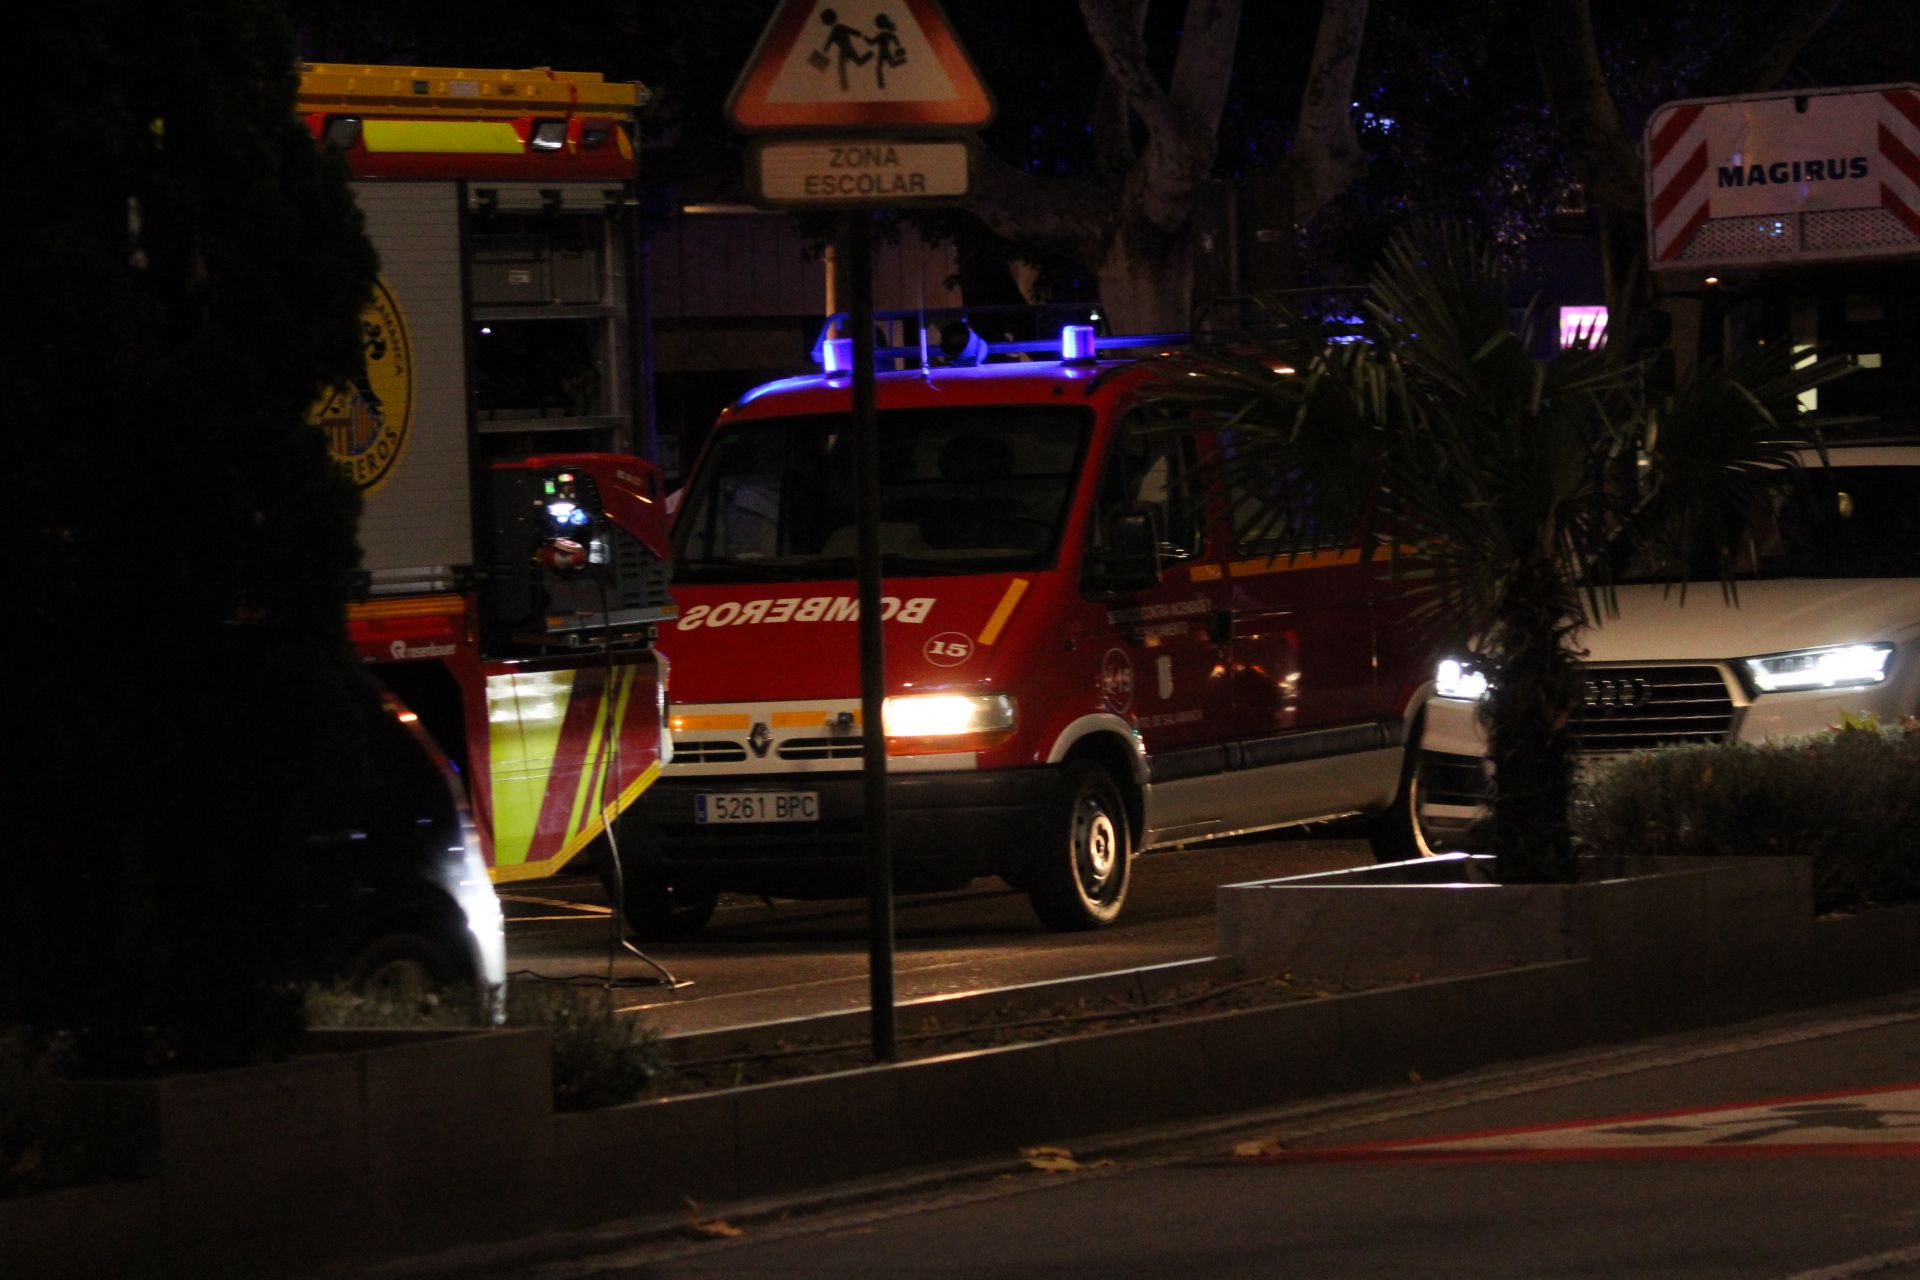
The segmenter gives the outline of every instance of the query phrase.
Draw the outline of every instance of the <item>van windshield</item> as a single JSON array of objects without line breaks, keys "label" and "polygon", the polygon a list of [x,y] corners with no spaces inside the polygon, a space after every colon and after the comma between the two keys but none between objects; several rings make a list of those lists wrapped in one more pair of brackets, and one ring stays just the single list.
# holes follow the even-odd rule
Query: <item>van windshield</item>
[{"label": "van windshield", "polygon": [[[1783,472],[1779,483],[1753,496],[1753,500],[1728,523],[1734,534],[1732,566],[1737,580],[1800,578],[1895,578],[1920,576],[1920,466],[1810,466],[1799,473]],[[1644,543],[1634,549],[1621,569],[1620,581],[1718,580],[1714,551],[1703,537],[1688,553],[1680,572],[1673,571],[1680,557],[1670,552],[1658,553]]]},{"label": "van windshield", "polygon": [[[888,411],[878,414],[883,575],[919,576],[1043,568],[1053,564],[1090,430],[1091,414],[1085,409],[978,406],[949,409]],[[850,417],[827,415],[726,423],[718,428],[673,524],[676,582],[780,581],[851,577],[856,572],[855,480]]]}]

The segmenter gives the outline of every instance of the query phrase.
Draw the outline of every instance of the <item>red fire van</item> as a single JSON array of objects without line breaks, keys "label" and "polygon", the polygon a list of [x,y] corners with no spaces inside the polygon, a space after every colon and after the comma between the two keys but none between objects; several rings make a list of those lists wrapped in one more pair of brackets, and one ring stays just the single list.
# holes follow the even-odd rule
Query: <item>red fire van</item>
[{"label": "red fire van", "polygon": [[[878,376],[889,822],[897,886],[904,891],[942,889],[994,875],[1025,891],[1052,929],[1096,928],[1119,918],[1135,853],[1346,814],[1370,814],[1382,856],[1412,853],[1405,768],[1432,673],[1431,657],[1392,616],[1386,569],[1334,539],[1299,554],[1253,535],[1266,526],[1188,482],[1222,442],[1199,423],[1174,429],[1143,393],[1155,370],[1141,339],[1096,338],[1076,325],[1057,342],[995,345],[985,361],[910,368]],[[823,344],[829,372],[762,385],[725,410],[690,474],[672,533],[678,618],[659,637],[672,666],[672,758],[632,816],[647,827],[627,868],[629,918],[642,933],[686,935],[704,925],[721,890],[806,898],[859,894],[863,876],[860,700],[850,390],[843,343]]]}]

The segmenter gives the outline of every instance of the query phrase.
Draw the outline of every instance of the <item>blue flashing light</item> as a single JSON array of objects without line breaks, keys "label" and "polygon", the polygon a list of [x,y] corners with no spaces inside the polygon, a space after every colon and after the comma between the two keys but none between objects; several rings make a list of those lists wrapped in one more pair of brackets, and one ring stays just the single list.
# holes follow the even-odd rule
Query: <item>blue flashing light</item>
[{"label": "blue flashing light", "polygon": [[1061,329],[1061,359],[1066,362],[1087,362],[1096,359],[1097,353],[1094,327],[1090,325],[1067,325]]},{"label": "blue flashing light", "polygon": [[822,367],[828,375],[850,372],[853,358],[852,351],[853,344],[851,338],[830,339],[822,344]]}]

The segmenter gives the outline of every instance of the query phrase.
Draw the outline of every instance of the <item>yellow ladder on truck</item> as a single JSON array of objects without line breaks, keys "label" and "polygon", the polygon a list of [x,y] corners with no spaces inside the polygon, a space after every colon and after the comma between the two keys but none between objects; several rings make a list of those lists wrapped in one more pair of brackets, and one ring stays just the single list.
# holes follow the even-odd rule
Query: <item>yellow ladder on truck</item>
[{"label": "yellow ladder on truck", "polygon": [[431,67],[366,66],[310,63],[301,65],[297,108],[304,113],[393,113],[411,116],[514,117],[542,114],[588,114],[632,118],[650,95],[646,87],[630,82],[608,82],[600,73],[555,71],[545,68],[507,70]]}]

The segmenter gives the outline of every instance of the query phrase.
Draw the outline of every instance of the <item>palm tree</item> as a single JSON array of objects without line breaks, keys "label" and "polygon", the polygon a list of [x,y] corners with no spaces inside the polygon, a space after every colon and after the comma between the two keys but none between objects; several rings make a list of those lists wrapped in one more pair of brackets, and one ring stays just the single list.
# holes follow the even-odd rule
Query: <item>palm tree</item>
[{"label": "palm tree", "polygon": [[1257,502],[1278,541],[1307,536],[1299,495],[1311,494],[1315,526],[1344,525],[1363,555],[1387,557],[1408,613],[1440,652],[1465,648],[1490,686],[1482,707],[1495,775],[1492,803],[1496,876],[1503,882],[1568,880],[1576,868],[1569,824],[1581,633],[1613,611],[1612,565],[1623,537],[1674,539],[1715,548],[1731,591],[1722,514],[1811,441],[1792,415],[1793,392],[1846,370],[1838,359],[1793,370],[1790,355],[1705,371],[1658,404],[1647,390],[1647,366],[1587,341],[1546,360],[1533,355],[1533,317],[1509,311],[1507,281],[1495,255],[1453,227],[1404,231],[1391,241],[1370,280],[1367,341],[1328,341],[1328,330],[1277,304],[1268,307],[1278,327],[1264,337],[1237,333],[1168,362],[1156,398],[1172,407],[1218,415],[1232,442],[1215,477],[1235,502]]}]

